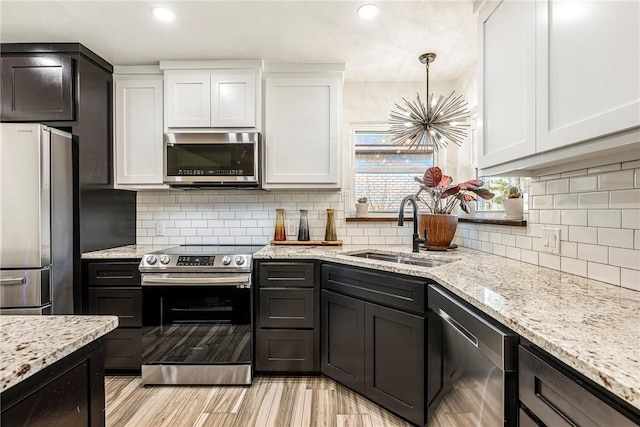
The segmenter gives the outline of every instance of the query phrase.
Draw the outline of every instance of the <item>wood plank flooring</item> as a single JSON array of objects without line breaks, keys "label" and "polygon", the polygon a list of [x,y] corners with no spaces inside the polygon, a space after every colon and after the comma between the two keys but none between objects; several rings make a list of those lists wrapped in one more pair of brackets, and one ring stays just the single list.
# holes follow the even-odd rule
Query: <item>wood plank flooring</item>
[{"label": "wood plank flooring", "polygon": [[249,427],[253,426],[296,427],[407,427],[411,425],[363,397],[325,377],[255,377],[251,387],[218,386],[158,386],[143,388],[139,376],[106,376],[106,411],[107,427],[156,427],[160,426],[183,427]]}]

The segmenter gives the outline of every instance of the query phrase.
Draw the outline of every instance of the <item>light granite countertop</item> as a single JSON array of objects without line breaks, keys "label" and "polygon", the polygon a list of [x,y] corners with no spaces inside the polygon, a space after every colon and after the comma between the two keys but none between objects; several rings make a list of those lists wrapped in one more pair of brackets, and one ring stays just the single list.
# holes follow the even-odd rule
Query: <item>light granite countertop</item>
[{"label": "light granite countertop", "polygon": [[118,318],[114,316],[91,316],[69,315],[34,316],[12,315],[0,315],[0,392],[5,391],[9,388],[104,335],[118,326]]},{"label": "light granite countertop", "polygon": [[[593,280],[465,248],[447,252],[422,252],[413,255],[410,245],[346,245],[342,246],[266,246],[254,254],[254,259],[311,259],[332,262],[433,279],[447,289],[511,329],[640,410],[640,293]],[[437,267],[421,267],[353,257],[347,254],[366,250],[386,252],[423,258],[447,259],[454,261]],[[82,254],[85,259],[141,258],[146,253],[163,249],[169,246],[131,245],[125,247]]]},{"label": "light granite countertop", "polygon": [[82,259],[141,259],[145,254],[166,249],[167,248],[177,246],[175,245],[134,245],[123,246],[114,248],[83,253],[81,256]]},{"label": "light granite countertop", "polygon": [[[433,279],[447,289],[511,329],[640,410],[640,293],[589,279],[465,248],[449,252],[424,252],[413,254],[410,246],[370,245],[346,245],[341,247],[267,246],[254,254],[254,259],[315,259]],[[425,258],[448,259],[454,261],[437,267],[421,267],[353,257],[347,254],[364,250],[386,252]]]}]

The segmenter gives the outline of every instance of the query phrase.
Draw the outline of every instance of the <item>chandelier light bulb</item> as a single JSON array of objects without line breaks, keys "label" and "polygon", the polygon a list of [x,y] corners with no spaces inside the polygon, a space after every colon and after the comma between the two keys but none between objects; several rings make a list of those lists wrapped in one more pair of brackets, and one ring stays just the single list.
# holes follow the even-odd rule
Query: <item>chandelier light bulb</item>
[{"label": "chandelier light bulb", "polygon": [[371,4],[367,4],[360,6],[357,11],[358,16],[362,19],[367,20],[372,19],[376,16],[378,15],[379,9],[377,5]]}]

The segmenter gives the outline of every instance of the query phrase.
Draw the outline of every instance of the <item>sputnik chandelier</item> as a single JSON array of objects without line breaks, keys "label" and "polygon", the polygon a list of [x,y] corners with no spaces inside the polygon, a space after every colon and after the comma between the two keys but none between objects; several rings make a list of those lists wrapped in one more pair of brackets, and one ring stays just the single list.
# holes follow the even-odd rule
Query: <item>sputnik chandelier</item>
[{"label": "sputnik chandelier", "polygon": [[470,112],[467,108],[467,104],[461,95],[454,97],[455,90],[447,97],[440,96],[436,98],[434,94],[429,95],[429,64],[436,59],[436,53],[425,53],[419,57],[420,62],[426,65],[426,94],[428,103],[424,104],[417,93],[417,100],[412,102],[403,98],[404,105],[394,104],[398,111],[392,111],[389,120],[391,127],[390,131],[393,136],[391,144],[405,146],[408,150],[423,151],[433,150],[437,151],[447,146],[450,140],[459,146],[463,143],[467,135],[469,125],[462,122],[470,117]]}]

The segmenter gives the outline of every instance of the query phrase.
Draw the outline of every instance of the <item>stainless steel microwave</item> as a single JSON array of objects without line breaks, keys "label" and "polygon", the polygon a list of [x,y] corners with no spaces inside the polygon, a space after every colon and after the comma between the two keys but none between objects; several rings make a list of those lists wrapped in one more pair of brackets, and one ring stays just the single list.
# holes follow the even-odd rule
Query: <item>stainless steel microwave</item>
[{"label": "stainless steel microwave", "polygon": [[261,134],[256,132],[217,133],[207,132],[195,133],[171,132],[165,134],[164,149],[164,182],[174,187],[260,187],[261,149]]}]

